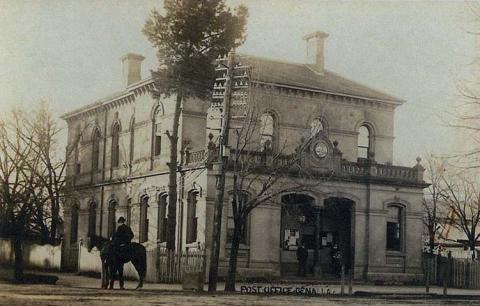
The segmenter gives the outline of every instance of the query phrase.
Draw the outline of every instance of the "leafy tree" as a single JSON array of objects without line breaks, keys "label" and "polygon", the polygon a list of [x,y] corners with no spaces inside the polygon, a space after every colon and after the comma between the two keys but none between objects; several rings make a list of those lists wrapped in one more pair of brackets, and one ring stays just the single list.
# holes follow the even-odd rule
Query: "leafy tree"
[{"label": "leafy tree", "polygon": [[245,39],[245,29],[248,12],[246,7],[240,6],[233,11],[225,6],[225,0],[211,0],[207,1],[189,0],[164,0],[164,15],[154,9],[144,27],[143,32],[156,49],[159,63],[158,69],[152,72],[155,88],[152,95],[156,98],[172,96],[176,97],[174,112],[173,127],[165,132],[170,142],[169,180],[168,199],[173,205],[168,205],[167,244],[167,249],[175,250],[176,207],[177,197],[178,135],[178,129],[182,103],[187,98],[209,99],[215,76],[213,63],[216,58],[243,43]]}]

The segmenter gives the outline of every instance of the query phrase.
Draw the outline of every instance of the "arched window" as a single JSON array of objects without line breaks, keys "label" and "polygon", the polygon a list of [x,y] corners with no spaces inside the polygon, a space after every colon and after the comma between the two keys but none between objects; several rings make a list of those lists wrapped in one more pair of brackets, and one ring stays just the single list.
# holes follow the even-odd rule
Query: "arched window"
[{"label": "arched window", "polygon": [[[232,206],[230,206],[228,210],[227,233],[227,243],[231,243],[233,239],[235,224],[234,216]],[[240,244],[248,244],[248,235],[247,237],[248,231],[247,232],[248,225],[247,219],[242,226],[240,236]],[[237,199],[237,207],[244,207],[248,201],[248,193],[240,193]],[[235,200],[232,194],[230,197],[230,203]]]},{"label": "arched window", "polygon": [[93,134],[92,137],[92,171],[96,171],[99,170],[100,147],[100,140],[101,138],[99,129],[95,129]]},{"label": "arched window", "polygon": [[78,211],[78,207],[77,205],[73,205],[71,212],[71,223],[70,242],[72,243],[76,243],[78,239],[78,216],[79,218]]},{"label": "arched window", "polygon": [[129,164],[131,168],[133,163],[134,158],[134,154],[135,136],[135,127],[134,129],[135,122],[135,118],[132,118],[131,124],[130,127],[130,141],[129,160]]},{"label": "arched window", "polygon": [[403,217],[403,207],[396,205],[389,205],[388,208],[387,220],[386,229],[387,243],[386,247],[388,251],[403,251],[403,231],[404,227],[403,222],[404,218]]},{"label": "arched window", "polygon": [[163,114],[161,109],[159,106],[155,112],[153,126],[153,154],[154,156],[158,156],[161,154],[162,126],[161,118]]},{"label": "arched window", "polygon": [[265,113],[260,117],[260,134],[261,138],[260,140],[261,150],[264,151],[269,151],[273,150],[274,138],[275,120],[274,116],[270,113]]},{"label": "arched window", "polygon": [[324,130],[324,128],[325,128],[323,123],[322,120],[318,119],[315,119],[311,122],[310,127],[311,137],[317,136],[316,135],[320,132]]},{"label": "arched window", "polygon": [[107,220],[108,224],[108,237],[112,237],[115,232],[116,228],[116,210],[117,202],[112,200],[113,201],[110,201],[108,208],[108,216]]},{"label": "arched window", "polygon": [[159,196],[158,203],[158,214],[157,241],[160,242],[165,242],[167,237],[166,235],[167,225],[167,194],[163,194]]},{"label": "arched window", "polygon": [[97,202],[93,201],[91,202],[90,202],[88,210],[88,237],[91,237],[95,235],[96,227],[96,207],[97,209],[96,203]]},{"label": "arched window", "polygon": [[188,193],[187,204],[187,230],[186,243],[191,243],[197,241],[197,219],[196,210],[198,193],[199,192],[194,190]]},{"label": "arched window", "polygon": [[120,156],[119,147],[120,127],[119,123],[115,123],[112,129],[112,138],[111,159],[111,164],[112,168],[115,168],[119,166],[119,160]]},{"label": "arched window", "polygon": [[359,132],[358,139],[358,157],[361,158],[365,158],[365,159],[369,158],[370,153],[371,149],[371,132],[369,128],[365,125],[361,125],[358,131]]},{"label": "arched window", "polygon": [[146,196],[141,199],[140,206],[140,224],[139,237],[139,241],[140,243],[144,242],[148,240],[148,229],[149,225],[148,214],[148,206],[149,208],[148,202],[149,198]]}]

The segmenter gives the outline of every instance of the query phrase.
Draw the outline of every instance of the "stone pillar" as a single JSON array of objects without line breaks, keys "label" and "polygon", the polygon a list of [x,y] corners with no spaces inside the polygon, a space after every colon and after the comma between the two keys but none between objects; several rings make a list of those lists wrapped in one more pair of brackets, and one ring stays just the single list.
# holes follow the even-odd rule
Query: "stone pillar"
[{"label": "stone pillar", "polygon": [[321,207],[317,206],[314,208],[315,224],[315,240],[314,257],[313,261],[314,269],[314,275],[315,277],[319,277],[322,275],[320,259],[319,252],[321,241],[320,232],[322,219],[321,221],[321,218],[322,217],[321,212],[322,212]]}]

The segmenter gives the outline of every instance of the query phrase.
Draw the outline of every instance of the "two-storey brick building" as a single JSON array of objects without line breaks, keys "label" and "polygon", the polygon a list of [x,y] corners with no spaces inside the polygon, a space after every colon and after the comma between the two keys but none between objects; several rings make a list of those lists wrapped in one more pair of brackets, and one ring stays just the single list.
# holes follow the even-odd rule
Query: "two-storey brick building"
[{"label": "two-storey brick building", "polygon": [[[245,55],[244,60],[255,72],[250,80],[250,103],[257,105],[269,126],[260,138],[268,138],[273,149],[280,143],[294,143],[307,133],[315,133],[311,170],[330,168],[333,174],[330,180],[305,192],[278,196],[277,205],[271,204],[254,208],[240,247],[239,272],[251,275],[287,275],[296,271],[295,250],[300,241],[304,241],[311,254],[316,246],[320,249],[320,263],[324,273],[332,272],[332,248],[337,245],[342,251],[348,266],[352,265],[356,279],[381,279],[412,280],[421,277],[422,223],[422,209],[423,169],[418,162],[413,168],[393,166],[394,112],[404,101],[347,79],[324,68],[324,42],[328,34],[317,32],[307,36],[307,63],[284,62]],[[68,125],[69,144],[74,145],[79,137],[74,153],[69,157],[67,175],[74,189],[65,207],[65,250],[79,239],[94,234],[108,237],[113,232],[116,218],[124,215],[135,233],[135,239],[141,242],[153,242],[161,248],[166,238],[166,211],[169,204],[167,195],[169,142],[164,133],[172,127],[174,97],[156,100],[151,97],[152,79],[140,80],[141,55],[128,54],[123,57],[124,89],[116,94],[64,115]],[[218,133],[220,111],[213,102],[189,99],[183,102],[180,120],[180,165],[178,173],[177,234],[177,249],[209,248],[211,244],[216,175],[205,163],[208,135]],[[222,227],[221,253],[222,267],[226,267],[232,223],[229,200],[226,196]],[[231,172],[227,177],[227,190],[231,185]],[[322,236],[315,239],[314,234]]]}]

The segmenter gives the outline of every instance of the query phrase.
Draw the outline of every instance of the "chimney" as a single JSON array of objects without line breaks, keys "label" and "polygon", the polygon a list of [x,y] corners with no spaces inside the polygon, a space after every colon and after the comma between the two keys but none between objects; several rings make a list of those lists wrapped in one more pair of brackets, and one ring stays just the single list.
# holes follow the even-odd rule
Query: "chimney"
[{"label": "chimney", "polygon": [[329,36],[328,34],[320,31],[318,31],[306,35],[303,37],[306,42],[307,51],[306,56],[306,64],[316,72],[320,74],[324,74],[325,63],[324,65],[325,60],[324,51],[324,43],[325,39]]},{"label": "chimney", "polygon": [[121,57],[122,64],[122,68],[123,78],[122,76],[123,87],[125,88],[129,86],[134,83],[141,81],[141,63],[146,58],[141,55],[131,53],[127,53],[127,54]]}]

